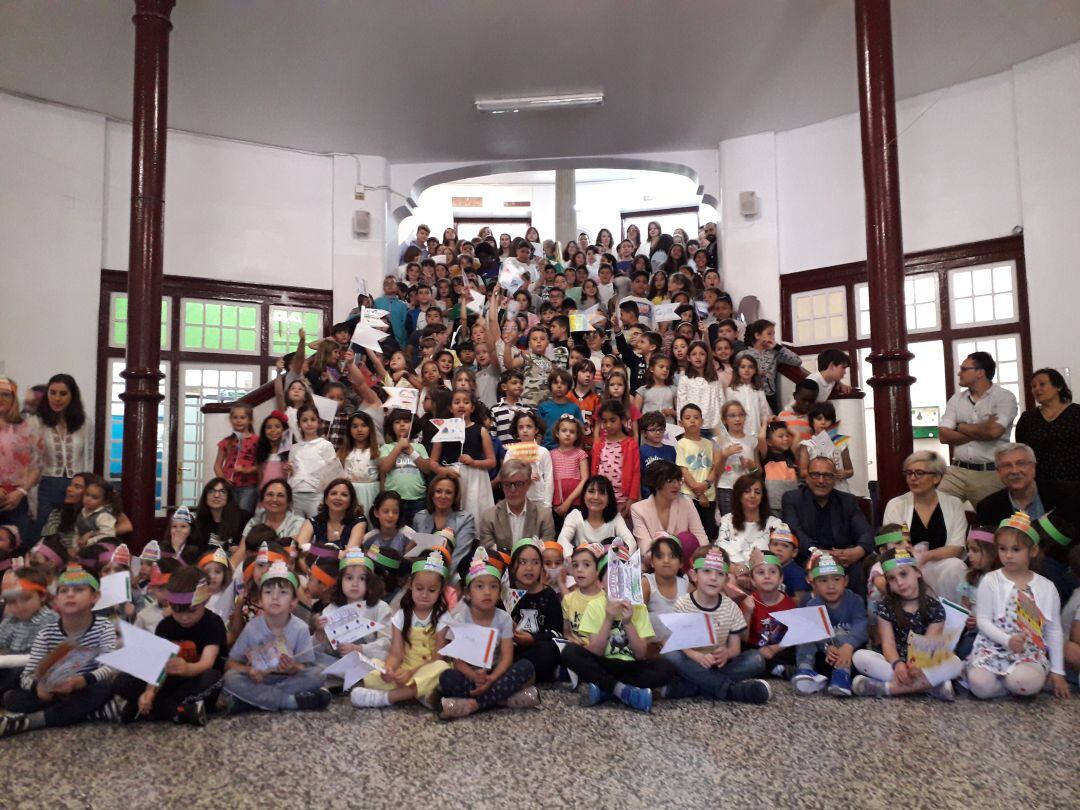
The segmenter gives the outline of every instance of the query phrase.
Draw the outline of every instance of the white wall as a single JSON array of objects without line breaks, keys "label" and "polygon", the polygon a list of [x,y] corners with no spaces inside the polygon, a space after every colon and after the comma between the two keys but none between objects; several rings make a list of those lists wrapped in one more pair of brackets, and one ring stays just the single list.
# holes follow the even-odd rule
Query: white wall
[{"label": "white wall", "polygon": [[[384,158],[371,156],[335,155],[333,159],[333,272],[333,310],[335,322],[342,320],[356,304],[358,280],[362,281],[368,292],[376,296],[381,295],[381,282],[383,277],[388,225],[388,194],[386,190],[366,189],[363,200],[355,200],[356,185],[361,184],[367,187],[386,186],[388,178],[388,165]],[[361,210],[370,213],[369,234],[362,236],[355,235],[353,224],[354,213]]]},{"label": "white wall", "polygon": [[105,124],[102,118],[0,94],[0,314],[0,373],[13,377],[23,391],[61,371],[74,375],[88,404],[95,401],[96,345],[102,242],[102,184],[105,149]]}]

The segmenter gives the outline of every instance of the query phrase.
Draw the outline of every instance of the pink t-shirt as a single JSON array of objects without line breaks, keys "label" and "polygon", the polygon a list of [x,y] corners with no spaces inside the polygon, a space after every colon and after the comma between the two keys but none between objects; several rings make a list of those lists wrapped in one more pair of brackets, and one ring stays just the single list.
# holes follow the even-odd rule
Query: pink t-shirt
[{"label": "pink t-shirt", "polygon": [[557,448],[550,452],[554,484],[554,491],[552,504],[556,506],[562,504],[564,493],[569,494],[581,483],[580,466],[582,460],[587,460],[588,456],[583,449],[574,447],[568,450]]}]

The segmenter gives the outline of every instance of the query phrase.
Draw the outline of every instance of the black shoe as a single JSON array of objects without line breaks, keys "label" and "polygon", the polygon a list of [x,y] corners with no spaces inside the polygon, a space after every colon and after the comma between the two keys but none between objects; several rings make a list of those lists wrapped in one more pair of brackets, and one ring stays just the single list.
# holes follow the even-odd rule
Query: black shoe
[{"label": "black shoe", "polygon": [[241,700],[229,694],[227,697],[226,711],[229,716],[235,716],[250,712],[258,711],[258,707]]},{"label": "black shoe", "polygon": [[20,733],[29,729],[30,725],[30,719],[27,714],[0,717],[0,738],[8,737]]},{"label": "black shoe", "polygon": [[119,714],[119,723],[123,725],[129,724],[135,721],[139,715],[138,701],[128,700],[118,697],[115,698],[118,704]]},{"label": "black shoe", "polygon": [[749,679],[732,684],[728,697],[729,701],[762,704],[768,702],[771,696],[771,688],[766,681],[758,679]]},{"label": "black shoe", "polygon": [[[126,707],[129,702],[117,697],[113,697],[100,708],[89,715],[88,719],[96,721],[109,722],[120,724],[123,722],[124,715],[122,711],[121,700]],[[138,708],[136,703],[136,713]]]},{"label": "black shoe", "polygon": [[324,687],[312,692],[300,692],[295,695],[298,710],[323,710],[331,703],[332,696],[329,690]]},{"label": "black shoe", "polygon": [[190,700],[191,699],[181,702],[176,710],[175,721],[182,724],[187,724],[197,726],[206,726],[208,721],[206,706],[202,699]]}]

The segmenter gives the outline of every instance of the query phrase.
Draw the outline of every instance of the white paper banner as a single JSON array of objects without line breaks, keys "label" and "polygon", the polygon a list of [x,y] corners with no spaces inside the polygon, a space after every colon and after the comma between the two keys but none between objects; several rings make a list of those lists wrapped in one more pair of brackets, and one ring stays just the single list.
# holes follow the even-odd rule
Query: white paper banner
[{"label": "white paper banner", "polygon": [[669,613],[656,616],[671,633],[660,652],[665,653],[686,649],[713,647],[718,646],[711,618],[707,613]]},{"label": "white paper banner", "polygon": [[827,610],[824,606],[810,606],[771,613],[773,618],[785,625],[788,629],[779,645],[785,647],[824,640],[830,638],[835,634]]},{"label": "white paper banner", "polygon": [[431,443],[460,442],[464,443],[466,427],[464,419],[460,418],[452,418],[448,419],[432,419],[430,423],[438,429],[437,433],[431,439]]},{"label": "white paper banner", "polygon": [[129,572],[122,571],[103,577],[100,582],[100,596],[93,610],[102,610],[132,601],[131,588],[131,578]]},{"label": "white paper banner", "polygon": [[98,662],[133,676],[149,684],[157,684],[162,678],[167,660],[179,653],[180,647],[175,644],[126,622],[119,622],[119,629],[123,646],[114,651],[104,653],[98,656]]},{"label": "white paper banner", "polygon": [[438,652],[441,656],[461,660],[472,665],[486,669],[491,668],[498,640],[496,629],[472,624],[452,624],[449,629],[453,639]]}]

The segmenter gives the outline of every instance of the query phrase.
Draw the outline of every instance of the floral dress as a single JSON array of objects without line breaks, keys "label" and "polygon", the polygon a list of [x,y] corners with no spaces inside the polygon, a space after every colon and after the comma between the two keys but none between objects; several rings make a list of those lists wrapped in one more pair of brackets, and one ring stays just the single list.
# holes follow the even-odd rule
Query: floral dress
[{"label": "floral dress", "polygon": [[[1016,665],[1024,663],[1035,663],[1048,672],[1050,667],[1046,651],[1040,648],[1028,638],[1021,653],[1016,654],[990,640],[981,633],[976,638],[973,650],[968,662],[969,666],[982,668],[1002,676],[1007,675]],[[1018,589],[1014,588],[1010,596],[1004,617],[994,618],[994,625],[1011,635],[1021,632],[1017,622]],[[1030,588],[1024,587],[1024,591],[1034,598]]]}]

